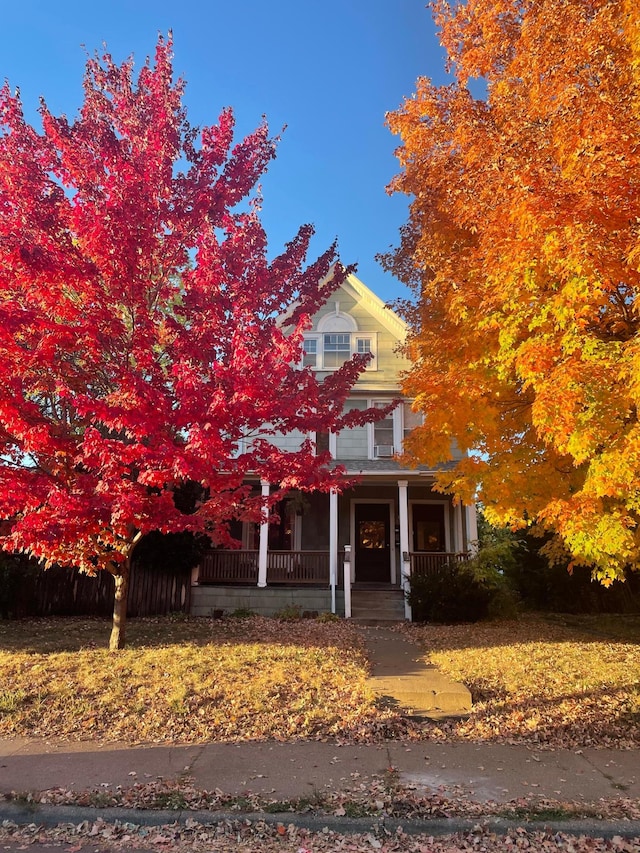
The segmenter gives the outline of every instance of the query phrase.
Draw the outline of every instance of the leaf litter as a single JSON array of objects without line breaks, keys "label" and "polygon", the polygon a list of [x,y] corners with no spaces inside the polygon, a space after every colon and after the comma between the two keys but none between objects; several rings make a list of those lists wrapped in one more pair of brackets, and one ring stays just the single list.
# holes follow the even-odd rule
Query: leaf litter
[{"label": "leaf litter", "polygon": [[356,833],[341,833],[325,828],[320,831],[310,831],[290,823],[271,823],[257,819],[222,820],[214,824],[204,825],[194,821],[150,827],[129,823],[107,823],[99,819],[75,824],[61,824],[53,829],[46,829],[36,824],[20,827],[6,820],[0,827],[0,841],[6,849],[27,849],[31,844],[67,845],[67,852],[98,849],[144,851],[162,850],[225,853],[248,851],[255,853],[273,853],[280,850],[289,853],[320,853],[324,851],[350,851],[354,853],[369,853],[373,850],[390,853],[498,853],[505,850],[560,851],[567,853],[602,853],[609,851],[636,853],[640,850],[640,839],[617,836],[608,839],[550,831],[529,831],[523,826],[500,834],[480,823],[470,830],[438,836],[428,834],[414,835],[408,833],[400,826],[395,832],[377,824],[371,831]]},{"label": "leaf litter", "polygon": [[[593,745],[633,748],[639,744],[637,716],[629,702],[637,691],[638,643],[590,637],[575,629],[536,618],[478,626],[402,626],[414,642],[423,645],[429,660],[453,677],[464,679],[475,692],[474,712],[464,721],[416,721],[377,707],[365,687],[367,668],[361,636],[348,622],[283,622],[255,618],[230,620],[132,620],[132,655],[143,659],[147,681],[158,683],[166,691],[172,676],[194,663],[203,649],[217,675],[228,672],[237,686],[239,671],[246,677],[255,675],[258,660],[272,687],[269,697],[271,714],[292,715],[292,698],[298,697],[297,717],[304,715],[308,683],[320,700],[312,738],[347,743],[405,740],[527,742],[542,748]],[[388,776],[363,779],[353,773],[350,787],[317,795],[315,801],[281,803],[248,792],[243,798],[196,789],[190,779],[139,781],[132,775],[131,786],[78,792],[57,788],[30,797],[38,803],[238,812],[238,818],[203,827],[195,821],[152,829],[131,824],[109,824],[100,820],[46,830],[36,825],[18,828],[6,820],[0,830],[0,841],[29,845],[38,841],[82,846],[86,840],[108,841],[110,847],[171,847],[178,850],[294,850],[299,853],[327,850],[439,851],[512,849],[584,851],[591,850],[639,851],[639,839],[574,837],[560,833],[535,833],[522,829],[501,836],[480,825],[484,817],[497,814],[517,820],[556,814],[566,818],[585,816],[611,820],[640,819],[639,800],[621,797],[590,803],[573,803],[528,795],[506,803],[474,802],[464,790],[444,786],[428,792],[390,783]],[[0,622],[0,654],[14,661],[14,676],[22,670],[30,677],[64,672],[73,689],[79,688],[74,674],[101,663],[124,684],[119,700],[131,699],[140,688],[135,662],[121,652],[116,660],[95,647],[106,627],[97,620],[65,620],[65,632],[61,640],[58,620],[31,620],[22,650],[15,650]],[[284,810],[334,816],[371,816],[374,820],[465,817],[479,820],[476,831],[433,838],[410,836],[403,833],[360,834],[312,833],[289,825],[242,818],[244,811],[273,812]],[[186,710],[195,725],[186,741],[176,738],[176,731],[187,732],[171,718],[164,739],[178,742],[256,739],[239,699],[227,731],[211,727],[211,707],[216,704],[209,695],[207,702]],[[546,674],[565,673],[562,688],[571,699],[567,708],[556,691],[557,678],[539,679],[546,656]],[[294,690],[287,683],[293,666],[313,670],[306,685],[294,682]],[[294,740],[309,736],[297,723],[277,739]],[[55,728],[55,713],[47,721],[57,733],[81,740],[87,732]],[[189,698],[188,690],[171,698],[179,719]],[[76,670],[65,669],[70,660],[56,655],[87,656]],[[107,741],[115,731],[104,728],[96,732],[90,716],[92,733]],[[599,686],[599,708],[589,705],[595,679]],[[142,719],[144,731],[153,731],[153,719],[160,711],[151,707],[151,720]],[[321,715],[327,697],[332,704],[333,719]],[[10,702],[0,719],[3,726],[12,715]],[[354,667],[342,681],[341,669],[347,662]],[[626,692],[627,714],[621,713],[621,696]],[[111,683],[103,672],[102,691]],[[333,681],[332,692],[327,690],[323,680]],[[198,717],[205,718],[207,726],[198,727]],[[552,657],[564,647],[565,657]],[[283,653],[272,656],[272,647]]]}]

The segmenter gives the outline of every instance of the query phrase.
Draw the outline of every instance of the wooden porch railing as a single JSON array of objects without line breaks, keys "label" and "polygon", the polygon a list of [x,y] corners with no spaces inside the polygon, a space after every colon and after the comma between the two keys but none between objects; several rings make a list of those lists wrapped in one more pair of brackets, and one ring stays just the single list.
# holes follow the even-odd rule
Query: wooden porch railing
[{"label": "wooden porch railing", "polygon": [[[267,557],[267,584],[304,585],[308,584],[329,585],[329,551],[269,551]],[[257,584],[258,568],[259,552],[255,550],[214,550],[206,553],[201,561],[198,578],[200,584]]]},{"label": "wooden porch railing", "polygon": [[412,575],[429,575],[439,573],[448,563],[465,562],[470,558],[468,552],[411,552],[409,555]]},{"label": "wooden porch railing", "polygon": [[200,583],[257,584],[259,551],[255,550],[250,551],[236,550],[213,550],[206,553],[201,561],[198,578]]},{"label": "wooden porch railing", "polygon": [[329,564],[329,551],[324,552],[308,551],[270,551],[268,555],[267,584],[320,584],[328,586],[330,581]]}]

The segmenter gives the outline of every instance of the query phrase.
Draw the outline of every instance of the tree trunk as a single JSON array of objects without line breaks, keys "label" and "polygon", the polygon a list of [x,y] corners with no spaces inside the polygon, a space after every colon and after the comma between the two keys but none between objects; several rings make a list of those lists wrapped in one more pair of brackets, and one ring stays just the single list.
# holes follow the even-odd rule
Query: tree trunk
[{"label": "tree trunk", "polygon": [[108,648],[112,651],[124,648],[126,643],[127,596],[128,592],[130,564],[130,557],[126,561],[119,566],[119,574],[114,574],[115,588],[112,629]]}]

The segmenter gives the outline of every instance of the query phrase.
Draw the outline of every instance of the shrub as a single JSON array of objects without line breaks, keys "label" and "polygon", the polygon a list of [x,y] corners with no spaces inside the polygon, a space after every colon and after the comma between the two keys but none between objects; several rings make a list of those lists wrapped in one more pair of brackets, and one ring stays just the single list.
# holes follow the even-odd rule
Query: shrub
[{"label": "shrub", "polygon": [[408,600],[413,612],[413,620],[442,623],[475,622],[490,618],[512,618],[516,612],[516,601],[498,560],[499,554],[488,548],[480,551],[475,558],[466,562],[449,563],[436,573],[412,576]]},{"label": "shrub", "polygon": [[459,622],[474,622],[487,617],[488,612],[489,594],[487,589],[477,582],[468,567],[450,563],[436,573],[411,576],[410,589],[407,597],[412,610],[413,619],[417,621],[446,623]]},{"label": "shrub", "polygon": [[297,621],[303,618],[302,609],[299,605],[290,604],[285,606],[279,611],[274,614],[274,617],[280,621]]}]

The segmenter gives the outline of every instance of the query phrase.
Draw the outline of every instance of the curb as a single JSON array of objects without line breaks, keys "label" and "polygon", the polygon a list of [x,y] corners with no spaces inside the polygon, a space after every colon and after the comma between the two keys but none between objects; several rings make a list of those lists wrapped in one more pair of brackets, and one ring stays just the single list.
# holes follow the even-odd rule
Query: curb
[{"label": "curb", "polygon": [[477,828],[486,829],[502,834],[520,829],[529,832],[548,832],[604,838],[619,836],[626,839],[640,839],[640,820],[618,821],[583,819],[551,821],[519,821],[496,817],[427,819],[415,818],[402,819],[381,817],[353,818],[324,815],[308,815],[290,812],[278,813],[175,810],[176,811],[114,808],[97,809],[87,807],[38,805],[25,806],[12,803],[1,803],[0,808],[0,825],[5,821],[21,825],[36,824],[45,827],[53,827],[62,824],[77,824],[102,820],[106,823],[132,824],[138,826],[158,826],[185,823],[189,820],[206,826],[223,822],[246,822],[272,825],[292,825],[313,832],[321,832],[326,829],[339,834],[373,832],[377,834],[394,834],[400,829],[407,835],[431,835],[436,836],[469,832]]}]

